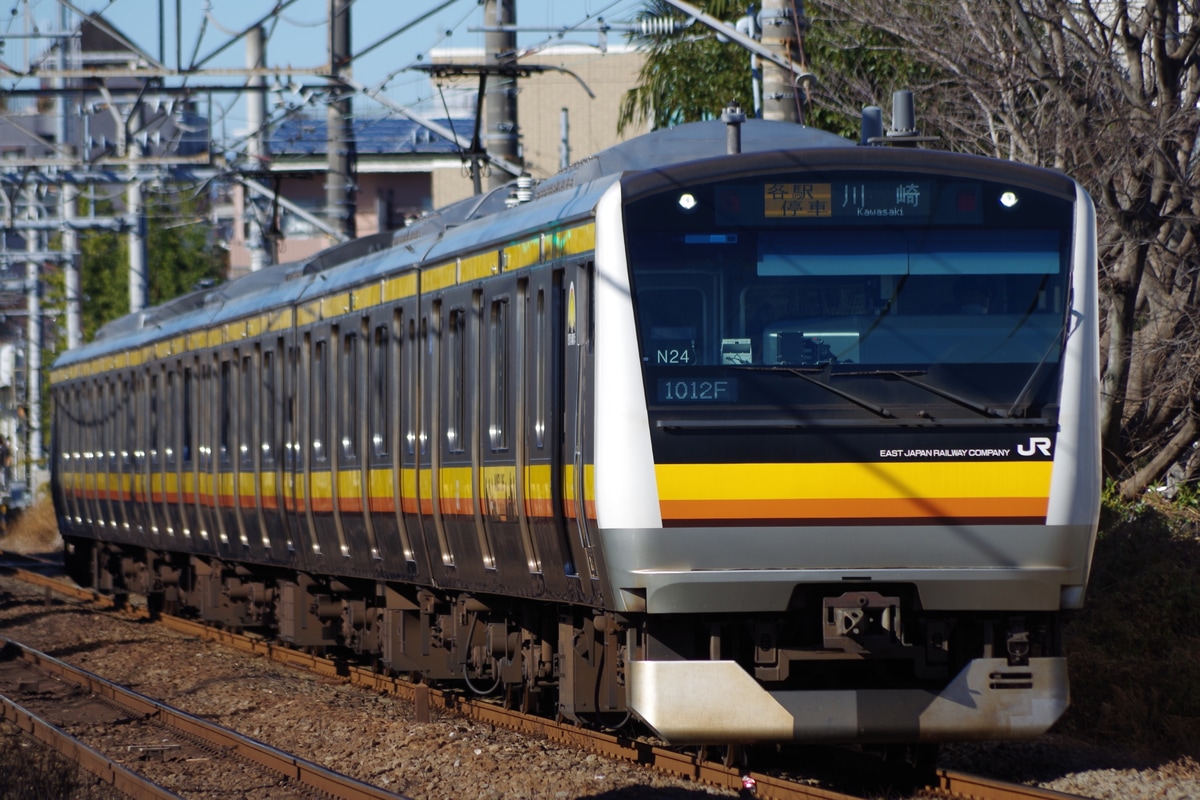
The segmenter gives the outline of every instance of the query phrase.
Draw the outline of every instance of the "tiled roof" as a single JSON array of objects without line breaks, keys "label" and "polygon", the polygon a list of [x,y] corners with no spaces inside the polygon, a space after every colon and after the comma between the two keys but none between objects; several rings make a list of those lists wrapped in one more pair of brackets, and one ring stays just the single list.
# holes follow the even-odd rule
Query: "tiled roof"
[{"label": "tiled roof", "polygon": [[[389,118],[359,118],[354,120],[353,127],[357,153],[360,157],[366,155],[432,154],[458,153],[458,149],[451,141],[408,119],[387,117]],[[271,133],[269,146],[273,156],[313,156],[326,154],[326,123],[325,119],[291,118],[280,123]],[[470,141],[474,122],[472,118],[439,119],[431,120],[446,128],[454,130],[465,145]]]}]

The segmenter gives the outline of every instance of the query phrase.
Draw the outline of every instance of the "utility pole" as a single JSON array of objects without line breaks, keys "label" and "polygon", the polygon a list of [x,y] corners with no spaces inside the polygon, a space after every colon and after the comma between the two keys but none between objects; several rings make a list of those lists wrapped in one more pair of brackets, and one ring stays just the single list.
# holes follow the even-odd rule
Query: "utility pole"
[{"label": "utility pole", "polygon": [[352,93],[342,79],[350,76],[351,46],[350,15],[351,0],[329,0],[329,59],[332,81],[330,89],[334,96],[327,108],[327,154],[326,213],[331,226],[351,239],[355,236],[355,222],[356,204],[354,178],[356,154],[352,115]]},{"label": "utility pole", "polygon": [[[35,484],[36,468],[42,457],[40,422],[40,391],[42,336],[42,324],[40,306],[40,265],[37,259],[40,235],[36,229],[29,229],[25,234],[28,257],[26,265],[27,322],[26,385],[26,457],[25,462],[26,484],[31,493],[38,488]],[[30,189],[28,193],[27,219],[34,220],[37,216],[37,205],[36,190]]]},{"label": "utility pole", "polygon": [[[799,45],[799,35],[807,23],[803,15],[803,3],[796,3],[799,18],[793,16],[791,0],[763,0],[760,18],[762,45],[786,61],[803,65],[803,55]],[[796,123],[803,122],[801,111],[803,91],[797,84],[794,73],[768,61],[762,65],[763,75],[763,94],[762,111],[764,119]]]},{"label": "utility pole", "polygon": [[127,207],[126,212],[130,219],[128,235],[129,263],[129,289],[130,313],[138,313],[146,307],[148,300],[148,279],[146,267],[146,222],[142,181],[137,172],[137,164],[140,146],[131,136],[127,142],[128,149],[130,181],[126,196]]},{"label": "utility pole", "polygon": [[[73,224],[75,219],[77,191],[73,184],[64,180],[60,185],[60,205],[59,214],[63,224],[62,241],[67,341],[67,349],[78,348],[82,343],[79,263],[78,258],[78,236]],[[56,101],[58,117],[56,135],[59,150],[64,159],[72,159],[75,154],[71,144],[69,102],[66,92],[67,80],[58,77],[53,83],[60,91]],[[66,4],[61,4],[59,26],[62,37],[58,39],[57,67],[65,72],[71,65],[67,54],[72,40],[66,35],[71,29],[71,11]]]},{"label": "utility pole", "polygon": [[[265,118],[265,77],[253,74],[248,80],[246,97],[247,119],[250,132],[247,141],[247,155],[254,171],[266,171],[269,159],[268,140],[264,130]],[[274,262],[270,238],[266,235],[260,201],[257,196],[247,192],[243,189],[243,214],[248,230],[246,244],[250,257],[250,271],[257,271]],[[260,25],[251,29],[246,36],[246,67],[249,72],[266,66],[265,43],[265,29]]]},{"label": "utility pole", "polygon": [[[497,66],[514,66],[512,73],[495,75],[491,89],[487,92],[485,116],[487,126],[483,141],[488,155],[517,164],[523,163],[520,153],[517,108],[517,85],[515,62],[517,40],[515,28],[516,23],[515,0],[485,0],[485,60]],[[490,176],[489,187],[493,189],[508,183],[512,177],[496,169]]]}]

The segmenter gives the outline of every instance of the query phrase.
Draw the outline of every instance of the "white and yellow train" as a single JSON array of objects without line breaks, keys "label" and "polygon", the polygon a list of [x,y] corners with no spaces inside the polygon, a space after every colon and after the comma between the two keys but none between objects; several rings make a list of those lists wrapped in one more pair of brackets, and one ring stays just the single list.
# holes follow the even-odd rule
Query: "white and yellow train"
[{"label": "white and yellow train", "polygon": [[586,723],[613,724],[632,714],[671,743],[734,743],[796,741],[915,742],[1037,736],[1058,718],[1069,700],[1059,613],[1082,603],[1096,530],[1100,488],[1095,234],[1092,201],[1069,177],[1013,163],[915,149],[864,147],[807,128],[752,121],[742,128],[743,153],[725,154],[725,126],[707,122],[649,134],[584,161],[536,187],[529,202],[511,203],[505,191],[450,207],[398,232],[357,241],[305,263],[278,266],[109,324],[92,343],[63,355],[54,368],[53,492],[73,576],[102,590],[134,593],[230,627],[261,629],[292,646],[354,650],[389,670],[467,686]]}]

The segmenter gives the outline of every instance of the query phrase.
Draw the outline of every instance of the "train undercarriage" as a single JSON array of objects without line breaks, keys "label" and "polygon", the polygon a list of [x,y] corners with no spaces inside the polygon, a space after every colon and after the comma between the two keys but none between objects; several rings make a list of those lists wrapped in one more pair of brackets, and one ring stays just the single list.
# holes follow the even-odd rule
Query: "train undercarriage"
[{"label": "train undercarriage", "polygon": [[[932,708],[944,695],[966,691],[966,676],[986,666],[988,688],[1005,698],[1058,678],[1045,666],[1062,664],[1057,614],[922,613],[912,586],[874,586],[869,590],[814,586],[797,591],[788,610],[771,614],[622,615],[592,608],[520,598],[449,592],[411,584],[322,575],[72,538],[67,544],[67,571],[78,583],[104,593],[145,595],[152,610],[195,617],[225,629],[256,632],[300,650],[358,658],[384,671],[434,685],[457,685],[474,694],[500,697],[507,705],[593,727],[618,727],[630,718],[631,703],[653,730],[667,729],[647,711],[671,700],[658,697],[689,681],[703,686],[709,673],[723,687],[742,681],[752,689],[746,707],[795,703],[795,718],[844,697],[876,698],[884,709],[903,695]],[[781,731],[761,739],[928,742],[932,737],[907,722],[881,724],[878,734],[846,729],[832,712],[826,724],[785,720]],[[688,734],[686,720],[662,736],[677,742],[712,740],[712,730]],[[756,736],[742,729],[734,711],[728,718],[729,742],[750,745]],[[994,738],[1004,731],[982,730],[967,738]],[[631,692],[631,680],[645,685]]]}]

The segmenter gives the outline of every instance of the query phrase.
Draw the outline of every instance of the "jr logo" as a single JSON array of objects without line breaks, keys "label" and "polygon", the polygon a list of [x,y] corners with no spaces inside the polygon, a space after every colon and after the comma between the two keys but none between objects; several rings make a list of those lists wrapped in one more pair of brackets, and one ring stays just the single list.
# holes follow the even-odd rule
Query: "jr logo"
[{"label": "jr logo", "polygon": [[1017,451],[1019,455],[1028,457],[1034,455],[1038,452],[1047,457],[1051,456],[1052,440],[1047,437],[1030,437],[1028,443],[1017,445]]}]

